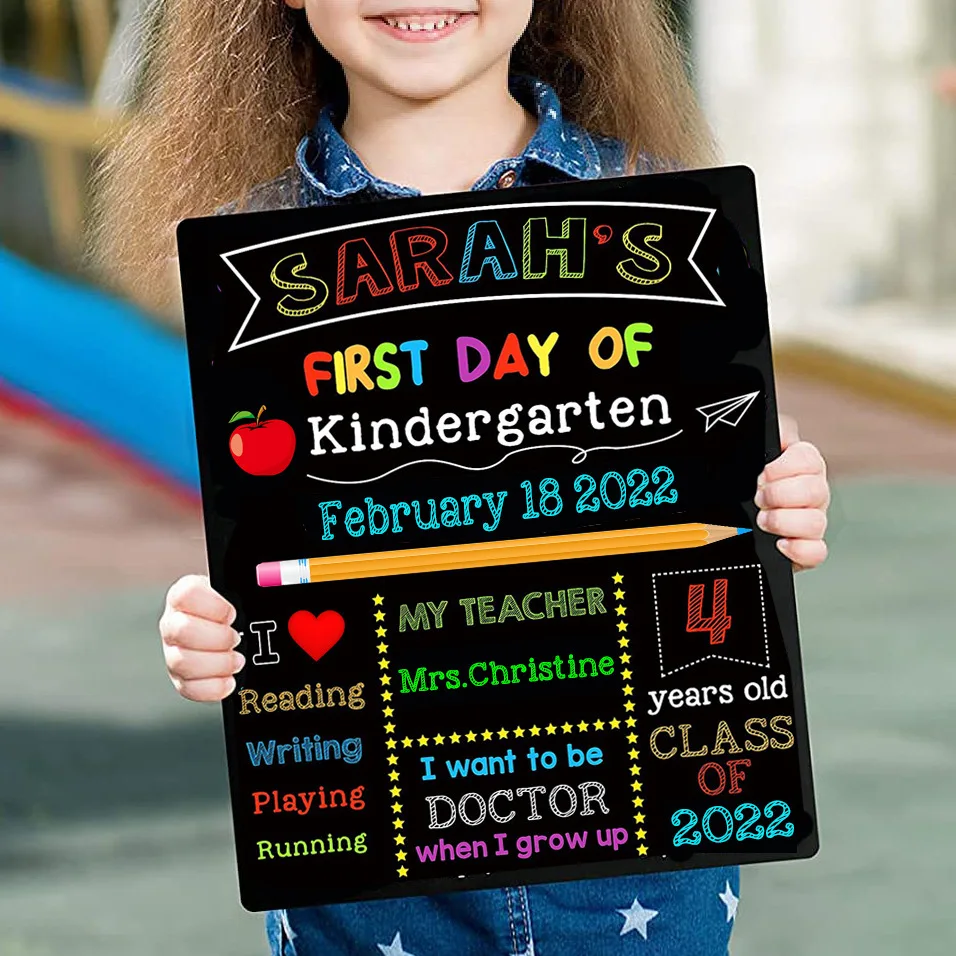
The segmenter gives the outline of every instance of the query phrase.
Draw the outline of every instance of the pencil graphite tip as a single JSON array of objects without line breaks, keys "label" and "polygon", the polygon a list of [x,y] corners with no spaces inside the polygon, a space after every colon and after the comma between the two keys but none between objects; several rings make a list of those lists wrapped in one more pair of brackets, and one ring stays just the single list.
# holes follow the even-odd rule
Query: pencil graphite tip
[{"label": "pencil graphite tip", "polygon": [[752,533],[752,529],[746,528],[737,528],[737,536],[742,535]]}]

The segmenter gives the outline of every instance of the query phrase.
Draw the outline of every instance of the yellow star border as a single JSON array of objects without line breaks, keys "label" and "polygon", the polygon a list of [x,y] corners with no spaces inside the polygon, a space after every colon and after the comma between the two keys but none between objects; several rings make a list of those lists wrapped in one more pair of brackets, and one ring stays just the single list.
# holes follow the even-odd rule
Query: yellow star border
[{"label": "yellow star border", "polygon": [[[626,738],[629,745],[628,756],[630,762],[629,771],[632,792],[639,793],[644,789],[640,779],[639,751],[635,745],[639,739],[634,731],[637,721],[633,715],[636,706],[633,699],[634,691],[632,680],[631,659],[628,634],[627,607],[624,602],[626,597],[624,586],[624,576],[616,572],[612,577],[612,581],[617,587],[613,593],[617,603],[615,608],[616,616],[615,632],[620,653],[619,658],[621,664],[622,692],[624,697],[625,725],[629,731]],[[638,842],[637,854],[643,857],[649,855],[646,843],[646,830],[642,827],[634,831]],[[639,825],[646,821],[643,812],[635,812],[634,822]],[[635,809],[643,807],[643,797],[636,796],[634,802]]]},{"label": "yellow star border", "polygon": [[538,738],[598,732],[606,730],[618,730],[629,726],[626,721],[617,718],[605,719],[599,718],[590,722],[582,720],[576,723],[572,723],[566,720],[559,724],[551,722],[543,726],[538,725],[494,728],[483,728],[479,730],[455,731],[440,733],[430,736],[423,734],[416,738],[406,737],[397,742],[404,748],[434,746],[465,743],[486,742],[517,739]]},{"label": "yellow star border", "polygon": [[617,717],[572,723],[566,720],[539,725],[458,730],[426,736],[397,738],[395,725],[391,720],[393,715],[390,667],[387,638],[387,613],[384,608],[384,598],[380,594],[373,597],[374,634],[378,641],[379,666],[389,770],[390,794],[396,800],[391,804],[398,877],[403,880],[408,877],[406,842],[402,812],[400,777],[396,750],[420,747],[570,735],[625,729],[630,763],[631,788],[634,793],[635,822],[640,828],[634,831],[638,841],[637,852],[639,856],[647,856],[646,831],[641,825],[645,822],[641,793],[643,786],[640,780],[639,751],[634,745],[638,742],[633,694],[630,646],[623,574],[615,573],[612,579],[616,586],[615,629],[619,651],[625,716],[623,720]]},{"label": "yellow star border", "polygon": [[372,598],[373,608],[374,633],[379,642],[375,648],[380,656],[378,663],[381,673],[384,730],[386,735],[385,743],[387,751],[388,779],[391,784],[389,792],[394,799],[392,804],[394,836],[398,877],[403,879],[408,877],[408,868],[404,864],[408,856],[407,852],[404,848],[405,837],[402,831],[404,827],[404,820],[402,816],[403,806],[399,799],[401,795],[400,774],[397,768],[398,758],[395,752],[399,745],[406,748],[412,746],[412,740],[407,737],[399,741],[396,734],[396,725],[392,720],[394,709],[391,703],[393,695],[389,687],[391,680],[389,672],[390,662],[387,656],[389,648],[387,641],[387,613],[384,609],[384,596],[377,594]]}]

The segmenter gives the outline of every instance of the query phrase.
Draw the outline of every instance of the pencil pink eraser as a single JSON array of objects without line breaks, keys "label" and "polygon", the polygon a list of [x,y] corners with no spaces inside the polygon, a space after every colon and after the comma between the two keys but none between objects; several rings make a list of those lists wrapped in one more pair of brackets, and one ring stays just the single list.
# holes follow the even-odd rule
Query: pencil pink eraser
[{"label": "pencil pink eraser", "polygon": [[258,565],[256,570],[257,580],[260,587],[266,587],[281,586],[282,583],[281,574],[280,562],[266,562]]}]

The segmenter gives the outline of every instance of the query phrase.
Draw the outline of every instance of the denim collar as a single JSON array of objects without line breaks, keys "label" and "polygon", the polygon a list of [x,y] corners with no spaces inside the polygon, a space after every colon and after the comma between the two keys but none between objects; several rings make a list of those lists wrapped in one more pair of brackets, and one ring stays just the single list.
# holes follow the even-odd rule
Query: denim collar
[{"label": "denim collar", "polygon": [[[530,77],[512,76],[510,83],[512,95],[527,109],[537,116],[539,127],[521,155],[498,161],[472,187],[473,191],[493,189],[503,174],[513,172],[520,183],[525,168],[535,163],[548,167],[571,179],[595,179],[607,174],[602,168],[601,155],[591,136],[582,128],[563,118],[561,105],[554,90],[546,84]],[[322,111],[314,130],[300,141],[296,154],[296,163],[306,182],[328,197],[339,199],[367,190],[375,197],[418,196],[420,190],[390,183],[372,175],[341,135],[336,124],[338,111],[328,105]]]}]

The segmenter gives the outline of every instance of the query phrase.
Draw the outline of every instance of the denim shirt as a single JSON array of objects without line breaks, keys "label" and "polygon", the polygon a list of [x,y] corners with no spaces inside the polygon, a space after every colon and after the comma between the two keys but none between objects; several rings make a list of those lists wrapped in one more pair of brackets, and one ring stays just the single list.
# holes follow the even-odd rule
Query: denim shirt
[{"label": "denim shirt", "polygon": [[[564,117],[558,96],[549,85],[529,77],[513,76],[509,87],[515,99],[538,118],[538,128],[521,155],[496,161],[470,189],[476,191],[623,176],[630,171],[640,174],[677,169],[676,165],[641,152],[629,171],[626,146],[619,140],[589,132]],[[300,141],[295,153],[295,164],[271,181],[253,188],[243,201],[226,207],[223,211],[258,211],[378,200],[422,195],[418,189],[390,183],[373,175],[338,132],[339,111],[333,107],[324,108],[314,129]]]},{"label": "denim shirt", "polygon": [[[658,956],[725,956],[740,893],[737,867],[711,869],[466,892],[433,896],[276,911],[267,914],[267,934],[272,956],[443,956],[452,951],[458,956],[622,956],[639,951]],[[538,120],[538,128],[522,154],[495,162],[473,186],[473,191],[641,174],[676,169],[675,165],[641,153],[629,171],[626,146],[616,139],[591,133],[564,118],[558,97],[548,85],[528,77],[513,77],[511,92]],[[313,130],[297,145],[295,163],[274,179],[253,189],[244,200],[219,211],[257,211],[361,202],[420,195],[418,190],[375,178],[338,132],[336,110],[325,108]]]}]

